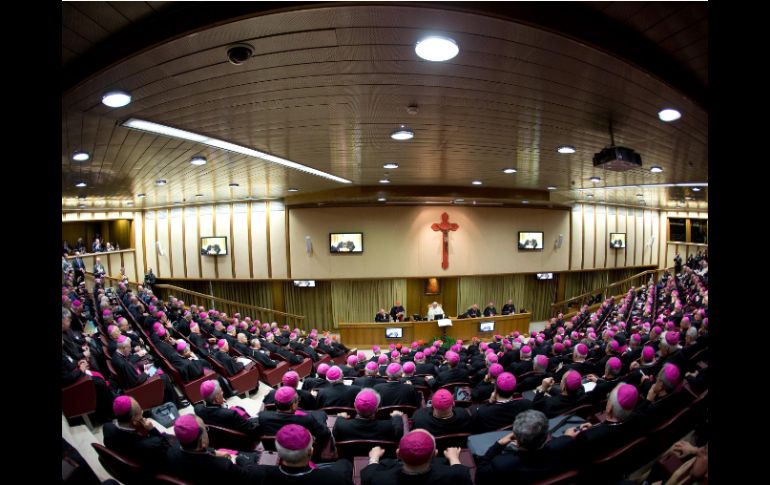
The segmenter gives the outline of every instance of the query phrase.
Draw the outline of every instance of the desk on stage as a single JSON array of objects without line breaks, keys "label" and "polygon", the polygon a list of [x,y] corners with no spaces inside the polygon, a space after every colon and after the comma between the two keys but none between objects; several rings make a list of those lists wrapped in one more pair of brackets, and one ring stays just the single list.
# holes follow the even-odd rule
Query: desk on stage
[{"label": "desk on stage", "polygon": [[[529,332],[529,326],[531,319],[531,313],[518,313],[509,315],[500,315],[493,317],[467,318],[465,319],[451,318],[452,327],[439,328],[436,321],[400,322],[367,322],[339,323],[339,329],[341,342],[348,347],[366,348],[376,345],[387,348],[387,344],[394,343],[410,344],[421,339],[427,344],[431,344],[434,338],[441,336],[446,329],[446,337],[453,342],[459,338],[468,343],[474,335],[484,340],[490,340],[495,334],[506,335],[516,330],[525,335]],[[403,338],[386,338],[386,328],[403,328]],[[495,330],[490,332],[480,332],[480,322],[495,322]]]}]

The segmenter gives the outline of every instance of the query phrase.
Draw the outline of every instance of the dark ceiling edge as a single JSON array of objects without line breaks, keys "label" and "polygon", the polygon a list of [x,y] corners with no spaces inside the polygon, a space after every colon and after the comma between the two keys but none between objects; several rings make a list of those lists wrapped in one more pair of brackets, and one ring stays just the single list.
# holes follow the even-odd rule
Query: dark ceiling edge
[{"label": "dark ceiling edge", "polygon": [[[64,67],[62,77],[62,93],[68,91],[87,79],[123,60],[190,32],[254,16],[309,8],[323,8],[331,6],[383,5],[441,9],[483,15],[523,23],[533,27],[540,28],[590,46],[630,63],[654,76],[708,111],[708,88],[671,56],[641,34],[633,31],[599,12],[577,2],[549,2],[547,10],[542,4],[499,2],[475,2],[468,4],[445,2],[410,2],[352,2],[348,3],[310,2],[176,2],[171,5],[111,36]],[[555,8],[559,10],[559,15],[553,15]]]}]

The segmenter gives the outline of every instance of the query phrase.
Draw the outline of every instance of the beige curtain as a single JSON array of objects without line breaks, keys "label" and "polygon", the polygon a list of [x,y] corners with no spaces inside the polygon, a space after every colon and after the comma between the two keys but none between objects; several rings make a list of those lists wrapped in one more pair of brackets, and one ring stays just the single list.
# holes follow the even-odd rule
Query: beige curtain
[{"label": "beige curtain", "polygon": [[331,293],[333,313],[334,329],[339,322],[363,322],[374,321],[375,314],[382,308],[389,312],[395,301],[400,300],[403,306],[409,311],[409,304],[406,300],[407,296],[407,286],[406,279],[390,279],[386,280],[335,280],[331,282]]},{"label": "beige curtain", "polygon": [[502,307],[511,297],[517,312],[523,308],[532,313],[532,321],[541,321],[550,318],[550,306],[555,300],[557,292],[557,280],[536,280],[534,273],[513,275],[460,277],[458,288],[458,308],[461,313],[468,309],[472,304],[477,303],[482,311],[490,301],[494,302],[498,312],[502,311]]},{"label": "beige curtain", "polygon": [[[601,289],[612,283],[622,280],[639,273],[645,268],[623,268],[618,269],[595,271],[564,273],[562,275],[565,279],[565,300],[579,295]],[[629,287],[634,283],[629,283]],[[619,292],[622,290],[617,290],[614,292]]]},{"label": "beige curtain", "polygon": [[332,301],[332,287],[330,281],[316,281],[316,288],[302,288],[294,286],[293,282],[283,282],[283,288],[286,312],[306,317],[298,326],[305,331],[314,328],[321,330],[329,330],[337,327],[333,324]]}]

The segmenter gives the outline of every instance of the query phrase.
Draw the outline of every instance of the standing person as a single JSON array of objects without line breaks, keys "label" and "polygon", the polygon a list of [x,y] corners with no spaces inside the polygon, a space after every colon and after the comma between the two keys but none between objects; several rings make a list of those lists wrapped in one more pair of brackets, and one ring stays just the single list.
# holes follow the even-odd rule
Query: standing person
[{"label": "standing person", "polygon": [[104,267],[101,263],[100,258],[96,258],[95,261],[93,268],[94,277],[97,278],[102,278],[106,273],[106,271]]},{"label": "standing person", "polygon": [[77,285],[85,279],[85,265],[79,251],[75,251],[75,257],[72,264],[74,272],[74,279],[73,284]]},{"label": "standing person", "polygon": [[152,268],[149,268],[147,274],[145,275],[144,282],[146,287],[151,289],[152,287],[156,282],[156,277],[153,273],[153,272]]},{"label": "standing person", "polygon": [[677,275],[681,273],[682,269],[682,259],[681,255],[677,252],[674,258],[675,268],[675,275]]},{"label": "standing person", "polygon": [[64,240],[63,245],[63,252],[67,255],[69,255],[72,250],[67,240]]}]

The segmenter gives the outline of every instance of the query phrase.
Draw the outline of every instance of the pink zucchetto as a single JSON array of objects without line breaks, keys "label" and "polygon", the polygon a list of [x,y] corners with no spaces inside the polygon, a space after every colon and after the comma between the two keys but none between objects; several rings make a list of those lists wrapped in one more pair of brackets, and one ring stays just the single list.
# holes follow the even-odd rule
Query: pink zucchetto
[{"label": "pink zucchetto", "polygon": [[392,351],[390,355],[391,359],[394,359],[399,357],[400,356],[400,352],[395,350],[393,351]]},{"label": "pink zucchetto", "polygon": [[558,335],[554,337],[553,340],[555,343],[560,342],[562,342],[562,336],[560,335]]},{"label": "pink zucchetto", "polygon": [[123,395],[116,398],[113,403],[113,411],[116,417],[120,417],[126,415],[130,410],[132,405],[130,397]]},{"label": "pink zucchetto", "polygon": [[570,349],[572,345],[572,341],[569,339],[565,339],[565,340],[563,343],[565,348]]},{"label": "pink zucchetto", "polygon": [[342,377],[342,372],[341,370],[337,365],[330,367],[326,374],[326,378],[327,380],[332,382],[340,380]]},{"label": "pink zucchetto", "polygon": [[191,444],[198,440],[201,434],[201,430],[196,420],[196,416],[193,414],[186,414],[178,417],[174,423],[174,433],[179,442],[185,444]]},{"label": "pink zucchetto", "polygon": [[506,341],[504,345],[504,348],[507,350],[512,350],[513,348],[513,347],[510,343]]},{"label": "pink zucchetto", "polygon": [[227,325],[226,332],[229,333],[235,331],[235,327],[233,325],[229,325],[228,327]]},{"label": "pink zucchetto", "polygon": [[395,344],[391,343],[390,345],[389,343],[389,350],[394,351],[396,347]]},{"label": "pink zucchetto", "polygon": [[565,382],[565,386],[567,390],[571,392],[577,390],[582,384],[582,378],[579,372],[574,370],[570,370],[562,377]]},{"label": "pink zucchetto", "polygon": [[116,340],[118,344],[122,344],[124,342],[128,340],[128,339],[129,338],[124,335],[120,335]]},{"label": "pink zucchetto", "polygon": [[185,341],[181,340],[179,342],[178,340],[176,347],[177,351],[181,353],[182,352],[184,351],[187,345]]},{"label": "pink zucchetto", "polygon": [[204,320],[208,318],[208,314],[205,312],[203,312],[199,314],[199,317]]},{"label": "pink zucchetto", "polygon": [[513,391],[516,387],[516,379],[514,375],[508,372],[504,372],[498,376],[496,380],[496,386],[501,390],[505,392],[509,392]]},{"label": "pink zucchetto", "polygon": [[559,354],[563,352],[564,352],[564,344],[558,342],[553,345],[553,349],[554,353]]},{"label": "pink zucchetto", "polygon": [[414,363],[412,362],[405,362],[402,368],[404,374],[411,374],[415,371],[416,367]]},{"label": "pink zucchetto", "polygon": [[544,355],[540,354],[534,357],[534,363],[541,368],[546,369],[547,369],[549,363],[548,358]]},{"label": "pink zucchetto", "polygon": [[588,348],[585,344],[581,343],[576,346],[576,350],[578,354],[584,357],[588,355]]},{"label": "pink zucchetto", "polygon": [[616,372],[620,370],[622,366],[622,363],[620,359],[616,357],[612,357],[607,361],[607,365],[612,371]]},{"label": "pink zucchetto", "polygon": [[358,361],[362,361],[361,362],[366,360],[366,355],[363,351],[359,351],[356,356]]},{"label": "pink zucchetto", "polygon": [[411,343],[411,347],[415,349],[418,347],[418,343],[416,341]]},{"label": "pink zucchetto", "polygon": [[324,377],[330,368],[329,364],[324,363],[320,364],[319,364],[316,370],[317,374]]},{"label": "pink zucchetto", "polygon": [[445,353],[445,357],[448,363],[452,364],[453,365],[458,363],[460,359],[459,355],[453,351],[449,351]]},{"label": "pink zucchetto", "polygon": [[654,359],[655,355],[655,351],[653,347],[651,346],[645,346],[642,351],[642,360],[646,362],[650,362]]},{"label": "pink zucchetto", "polygon": [[543,337],[538,336],[535,340],[536,340],[537,345],[542,345],[544,341]]},{"label": "pink zucchetto", "polygon": [[675,323],[672,321],[667,321],[665,325],[666,330],[674,330],[675,326]]},{"label": "pink zucchetto", "polygon": [[377,371],[378,369],[378,364],[375,362],[371,361],[367,363],[365,367],[365,370],[372,372],[373,371]]},{"label": "pink zucchetto", "polygon": [[488,348],[488,344],[486,342],[482,342],[479,347],[482,351],[486,351]]},{"label": "pink zucchetto", "polygon": [[679,368],[675,364],[666,363],[663,369],[665,378],[672,384],[675,386],[679,384],[679,382],[681,375]]},{"label": "pink zucchetto", "polygon": [[102,313],[104,318],[112,315],[112,313],[109,309],[105,309]]},{"label": "pink zucchetto", "polygon": [[297,372],[293,371],[287,371],[282,377],[281,381],[284,386],[288,386],[296,388],[299,382],[299,376]]},{"label": "pink zucchetto", "polygon": [[296,390],[290,386],[281,386],[275,393],[274,398],[276,402],[283,404],[288,404],[292,402],[295,398],[297,394]]},{"label": "pink zucchetto", "polygon": [[200,394],[204,399],[210,397],[217,388],[217,382],[214,380],[208,380],[201,383],[200,388]]},{"label": "pink zucchetto", "polygon": [[512,334],[513,337],[516,338],[520,336],[520,332],[518,331],[514,331]]},{"label": "pink zucchetto", "polygon": [[502,365],[495,363],[497,364],[492,364],[489,368],[489,374],[492,378],[496,378],[500,376],[504,371],[504,369]]},{"label": "pink zucchetto", "polygon": [[579,333],[576,331],[572,331],[570,335],[573,340],[579,340]]},{"label": "pink zucchetto", "polygon": [[372,348],[372,351],[375,353],[379,351],[380,351],[380,347],[376,345],[375,344]]},{"label": "pink zucchetto", "polygon": [[297,338],[297,334],[296,333],[292,333],[289,335],[289,339],[291,340],[295,340]]},{"label": "pink zucchetto", "polygon": [[487,362],[491,364],[497,363],[498,361],[498,357],[496,354],[492,353],[491,353],[486,356],[486,358]]},{"label": "pink zucchetto", "polygon": [[623,409],[630,410],[635,408],[639,395],[637,389],[632,385],[623,383],[619,385],[617,393],[617,400],[620,405]]},{"label": "pink zucchetto", "polygon": [[708,328],[708,318],[704,318],[703,321],[702,325],[706,328]]},{"label": "pink zucchetto", "polygon": [[441,411],[446,410],[452,408],[454,404],[454,400],[452,394],[448,390],[444,389],[439,389],[431,398],[431,406],[436,409]]},{"label": "pink zucchetto", "polygon": [[454,346],[453,344],[450,348],[451,351],[458,353],[461,351],[461,346],[456,344]]},{"label": "pink zucchetto", "polygon": [[425,358],[425,353],[423,352],[417,352],[414,357],[416,361],[417,360],[421,360]]},{"label": "pink zucchetto", "polygon": [[412,466],[418,466],[426,463],[432,459],[436,448],[434,439],[431,434],[424,430],[419,429],[410,432],[403,437],[399,443],[399,458],[405,463]]},{"label": "pink zucchetto", "polygon": [[217,343],[217,345],[220,349],[224,347],[227,343],[228,342],[224,339],[220,339]]},{"label": "pink zucchetto", "polygon": [[162,327],[162,324],[159,322],[154,322],[152,326],[153,330],[156,331],[157,331],[157,329]]},{"label": "pink zucchetto", "polygon": [[435,351],[433,347],[426,347],[423,352],[425,356],[429,356],[435,353]]},{"label": "pink zucchetto", "polygon": [[387,356],[385,355],[380,355],[378,358],[378,364],[382,365],[386,364],[389,360]]},{"label": "pink zucchetto", "polygon": [[620,345],[618,341],[613,339],[611,341],[610,339],[609,345],[612,351],[614,352],[618,352],[620,349]]},{"label": "pink zucchetto", "polygon": [[401,354],[404,355],[410,354],[409,353],[409,349],[405,347],[404,346],[401,350]]},{"label": "pink zucchetto", "polygon": [[392,363],[390,364],[389,364],[386,370],[386,374],[390,375],[388,376],[396,375],[400,373],[402,369],[400,364],[396,363]]},{"label": "pink zucchetto", "polygon": [[377,409],[378,403],[378,397],[373,391],[366,389],[357,394],[354,401],[354,406],[358,413],[363,414],[370,415]]},{"label": "pink zucchetto", "polygon": [[117,331],[118,327],[114,325],[109,325],[107,328],[107,332],[110,336],[116,329]]},{"label": "pink zucchetto", "polygon": [[161,311],[157,311],[155,315],[156,318],[162,318],[164,315],[165,314]]},{"label": "pink zucchetto", "polygon": [[665,335],[665,340],[667,344],[671,346],[675,346],[678,345],[680,336],[678,332],[674,331],[668,331]]},{"label": "pink zucchetto", "polygon": [[160,327],[156,329],[156,334],[160,337],[162,337],[166,335],[166,331],[164,327],[160,326]]},{"label": "pink zucchetto", "polygon": [[530,334],[531,339],[532,338],[536,338],[538,334],[536,331],[532,331]]},{"label": "pink zucchetto", "polygon": [[355,366],[358,360],[356,356],[354,355],[349,355],[347,359],[347,364],[352,367]]},{"label": "pink zucchetto", "polygon": [[522,347],[521,346],[520,353],[522,356],[526,356],[531,355],[531,347],[528,345],[526,345]]},{"label": "pink zucchetto", "polygon": [[639,343],[641,343],[641,335],[637,334],[632,334],[631,336],[631,340],[638,344]]},{"label": "pink zucchetto", "polygon": [[82,306],[82,304],[80,300],[76,299],[72,301],[72,306],[74,307],[78,307]]},{"label": "pink zucchetto", "polygon": [[312,440],[312,434],[305,428],[297,424],[287,424],[280,429],[276,435],[276,442],[285,449],[294,451],[307,449]]}]

